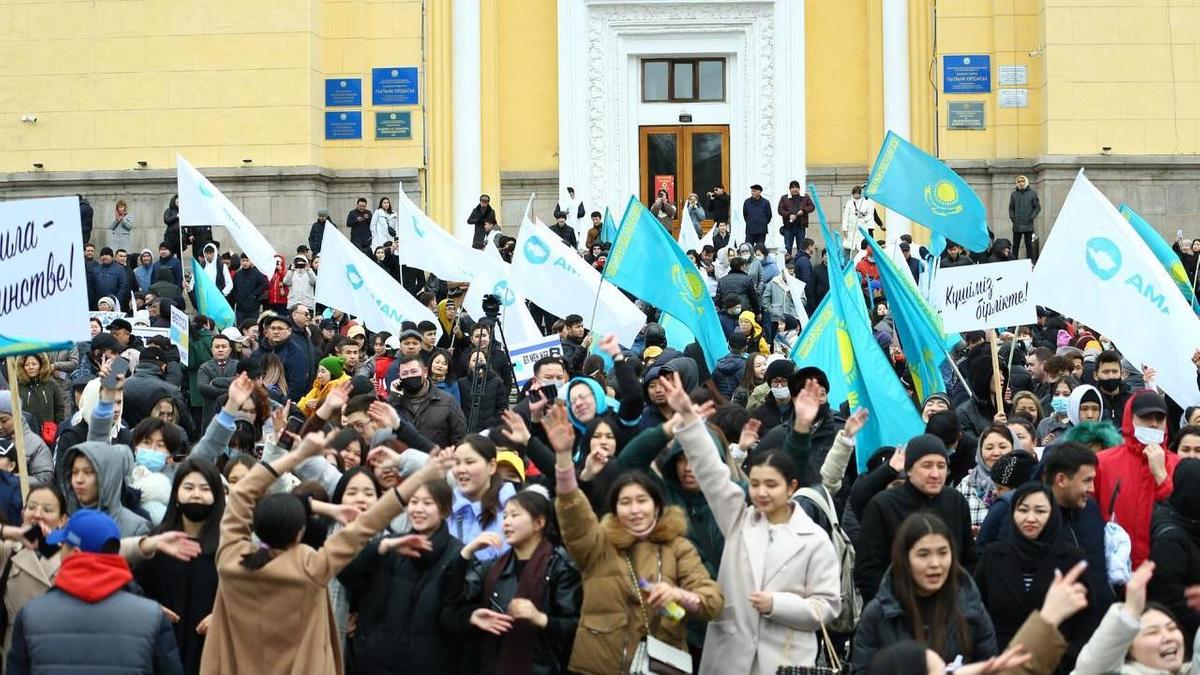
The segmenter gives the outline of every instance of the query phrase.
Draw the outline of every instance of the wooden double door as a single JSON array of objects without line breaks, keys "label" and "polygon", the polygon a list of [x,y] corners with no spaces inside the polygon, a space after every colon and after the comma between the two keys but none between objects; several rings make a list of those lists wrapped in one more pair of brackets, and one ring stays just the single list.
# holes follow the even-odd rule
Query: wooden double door
[{"label": "wooden double door", "polygon": [[[680,125],[676,126],[640,126],[640,200],[648,207],[654,204],[658,191],[664,188],[678,212],[672,223],[672,234],[677,235],[688,194],[696,193],[703,208],[707,203],[707,194],[718,184],[729,190],[729,125]],[[703,232],[712,226],[712,218],[707,218],[701,224]]]}]

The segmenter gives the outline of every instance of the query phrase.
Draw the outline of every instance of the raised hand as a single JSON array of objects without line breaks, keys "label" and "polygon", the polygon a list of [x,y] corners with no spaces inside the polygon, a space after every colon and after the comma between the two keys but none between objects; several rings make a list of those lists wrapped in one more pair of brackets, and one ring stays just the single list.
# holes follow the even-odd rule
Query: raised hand
[{"label": "raised hand", "polygon": [[1020,668],[1032,660],[1032,656],[1024,645],[1018,644],[1007,649],[999,655],[984,661],[964,666],[955,671],[956,675],[989,675],[1006,672]]},{"label": "raised hand", "polygon": [[311,505],[313,513],[330,518],[343,525],[348,525],[355,521],[361,513],[358,507],[346,504],[335,504],[312,500]]},{"label": "raised hand", "polygon": [[543,428],[555,452],[566,454],[571,453],[575,439],[575,433],[566,412],[565,405],[558,401],[549,409],[542,422]]},{"label": "raised hand", "polygon": [[501,428],[501,435],[511,443],[517,446],[524,447],[528,445],[531,435],[522,418],[514,412],[507,409],[501,412],[501,420],[503,424]]},{"label": "raised hand", "polygon": [[702,418],[707,419],[716,413],[716,402],[709,400],[694,406],[696,415]]},{"label": "raised hand", "polygon": [[182,531],[168,531],[152,537],[151,548],[155,551],[185,562],[193,560],[201,554],[201,545]]},{"label": "raised hand", "polygon": [[868,419],[869,413],[866,408],[860,408],[851,415],[846,421],[843,427],[843,434],[847,437],[854,437],[863,427]]},{"label": "raised hand", "polygon": [[394,450],[386,446],[381,445],[373,448],[369,451],[367,458],[368,465],[372,467],[393,467],[400,463],[400,454]]},{"label": "raised hand", "polygon": [[224,408],[227,412],[232,413],[238,411],[252,397],[254,390],[254,383],[247,374],[243,372],[231,381],[228,390],[227,400]]},{"label": "raised hand", "polygon": [[1153,575],[1155,565],[1154,561],[1146,560],[1133,573],[1131,578],[1126,585],[1125,607],[1133,616],[1140,617],[1144,610],[1147,594],[1147,586]]},{"label": "raised hand", "polygon": [[368,416],[378,429],[394,429],[400,425],[400,418],[398,413],[390,404],[380,401],[373,401],[368,408]]},{"label": "raised hand", "polygon": [[445,478],[453,465],[453,447],[437,448],[430,452],[427,462],[420,470],[413,474],[413,478],[417,479],[413,484],[419,484],[427,480]]},{"label": "raised hand", "polygon": [[905,467],[905,451],[903,447],[897,446],[888,462],[889,467],[898,473],[903,472]]},{"label": "raised hand", "polygon": [[820,411],[820,386],[814,378],[806,381],[804,388],[793,398],[794,423],[793,428],[797,433],[809,433],[813,423]]},{"label": "raised hand", "polygon": [[323,454],[326,446],[326,434],[322,433],[309,433],[302,438],[300,444],[294,451],[304,458],[319,456]]},{"label": "raised hand", "polygon": [[617,337],[613,334],[608,334],[602,338],[599,344],[599,348],[604,352],[615,358],[616,356],[620,354],[620,346]]},{"label": "raised hand", "polygon": [[323,419],[331,419],[334,414],[342,410],[348,401],[353,389],[353,384],[348,380],[337,385],[327,394],[318,411],[318,415]]},{"label": "raised hand", "polygon": [[681,422],[686,423],[695,418],[696,411],[688,393],[684,388],[678,373],[672,373],[668,376],[662,377],[658,380],[666,395],[668,405],[680,416]]},{"label": "raised hand", "polygon": [[1061,571],[1055,569],[1055,578],[1045,596],[1041,609],[1041,615],[1047,622],[1056,627],[1069,618],[1088,606],[1087,587],[1078,580],[1087,569],[1087,561],[1081,561],[1064,575]]},{"label": "raised hand", "polygon": [[740,433],[738,441],[738,446],[745,450],[755,445],[760,440],[759,432],[762,424],[761,420],[753,418],[746,422]]},{"label": "raised hand", "polygon": [[611,458],[608,452],[603,450],[593,450],[586,456],[584,466],[579,476],[580,480],[587,481],[591,480],[603,470]]}]

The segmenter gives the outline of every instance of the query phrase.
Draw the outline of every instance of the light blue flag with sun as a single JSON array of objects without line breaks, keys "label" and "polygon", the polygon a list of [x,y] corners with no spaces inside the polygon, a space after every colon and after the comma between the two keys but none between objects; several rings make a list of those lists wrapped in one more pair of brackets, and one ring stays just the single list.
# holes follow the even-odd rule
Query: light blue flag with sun
[{"label": "light blue flag with sun", "polygon": [[600,235],[600,241],[606,243],[612,244],[617,238],[617,227],[612,218],[609,208],[605,207]]},{"label": "light blue flag with sun", "polygon": [[962,178],[940,161],[921,150],[893,132],[889,132],[885,138],[864,190],[864,195],[976,253],[986,250],[990,244],[986,222],[986,212],[980,199]]},{"label": "light blue flag with sun", "polygon": [[907,367],[911,375],[918,400],[923,401],[934,393],[947,391],[940,367],[947,357],[948,349],[958,341],[957,335],[948,339],[942,329],[940,316],[921,295],[908,269],[901,270],[896,263],[864,230],[863,235],[874,253],[884,291],[896,330],[897,336],[905,354]]},{"label": "light blue flag with sun", "polygon": [[1200,315],[1200,303],[1197,299],[1190,277],[1181,260],[1167,243],[1150,224],[1126,204],[1122,203],[1118,208],[1119,212],[1130,224],[1140,237],[1144,241],[1156,258],[1164,267],[1183,295],[1192,305],[1194,311]]},{"label": "light blue flag with sun", "polygon": [[[865,470],[868,459],[879,447],[903,444],[924,431],[924,424],[886,355],[875,340],[869,321],[858,274],[850,267],[841,271],[832,265],[829,269],[830,292],[826,299],[833,307],[832,329],[836,337],[837,361],[822,367],[830,381],[830,406],[838,406],[842,401],[834,397],[833,392],[845,390],[845,398],[852,412],[860,408],[869,409],[868,421],[857,437],[856,457],[859,471]],[[823,213],[816,190],[810,189],[809,193],[817,207],[819,217]],[[818,322],[815,314],[809,325]]]},{"label": "light blue flag with sun", "polygon": [[[192,258],[192,276],[194,283],[194,299],[197,312],[212,319],[219,331],[236,324],[235,314],[225,297],[208,276],[197,260]],[[220,264],[218,259],[212,264]]]},{"label": "light blue flag with sun", "polygon": [[[836,311],[832,294],[827,294],[819,304],[793,346],[788,358],[799,367],[815,366],[828,374],[842,372],[841,345],[838,340]],[[849,391],[844,378],[830,376],[828,398],[832,406],[839,405],[841,401],[847,400]],[[857,280],[852,269],[846,272],[847,283],[855,283]]]},{"label": "light blue flag with sun", "polygon": [[609,254],[603,277],[612,283],[673,317],[689,329],[703,350],[708,367],[713,369],[719,359],[730,352],[713,303],[698,270],[670,234],[639,201],[631,197],[621,225]]}]

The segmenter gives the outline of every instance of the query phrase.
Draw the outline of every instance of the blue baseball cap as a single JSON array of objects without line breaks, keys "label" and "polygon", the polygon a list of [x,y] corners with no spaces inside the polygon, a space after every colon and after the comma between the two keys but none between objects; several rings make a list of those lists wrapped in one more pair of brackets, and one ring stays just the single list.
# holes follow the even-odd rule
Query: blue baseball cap
[{"label": "blue baseball cap", "polygon": [[103,553],[105,545],[111,540],[120,540],[119,528],[113,519],[103,512],[92,509],[82,509],[71,515],[65,527],[53,531],[45,538],[48,544],[55,545],[66,543],[88,553]]}]

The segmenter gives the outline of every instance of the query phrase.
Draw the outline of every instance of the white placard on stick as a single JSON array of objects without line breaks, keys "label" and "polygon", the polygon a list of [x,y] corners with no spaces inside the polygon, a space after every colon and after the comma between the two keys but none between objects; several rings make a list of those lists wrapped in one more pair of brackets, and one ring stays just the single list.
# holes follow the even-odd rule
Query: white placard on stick
[{"label": "white placard on stick", "polygon": [[1013,260],[1004,262],[940,269],[934,281],[932,292],[933,303],[941,313],[944,332],[949,333],[1032,324],[1036,322],[1036,307],[1029,294],[1032,267],[1029,260]]},{"label": "white placard on stick", "polygon": [[87,282],[84,266],[78,197],[66,197],[0,202],[0,356],[14,355],[59,349],[90,339]]}]

